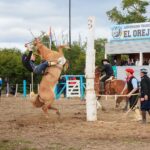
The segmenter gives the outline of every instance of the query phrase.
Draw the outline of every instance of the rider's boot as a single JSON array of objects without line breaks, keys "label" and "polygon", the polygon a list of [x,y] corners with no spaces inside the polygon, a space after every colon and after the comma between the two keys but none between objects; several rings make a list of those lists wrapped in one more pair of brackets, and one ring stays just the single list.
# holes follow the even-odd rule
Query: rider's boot
[{"label": "rider's boot", "polygon": [[101,91],[100,89],[102,95],[103,93],[104,95],[104,82],[101,82],[100,84],[101,88],[100,87]]}]

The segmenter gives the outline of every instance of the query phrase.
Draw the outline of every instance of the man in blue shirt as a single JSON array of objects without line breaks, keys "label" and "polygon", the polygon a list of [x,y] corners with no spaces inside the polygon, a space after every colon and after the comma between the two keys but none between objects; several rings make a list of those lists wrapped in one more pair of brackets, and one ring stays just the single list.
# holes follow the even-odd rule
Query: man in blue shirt
[{"label": "man in blue shirt", "polygon": [[[128,68],[124,71],[126,71],[127,78],[126,79],[128,92],[128,96],[126,96],[130,99],[129,100],[130,107],[132,110],[137,103],[137,102],[138,94],[137,93],[139,92],[138,84],[138,80],[135,78],[133,74],[134,74],[134,70],[132,68]],[[137,95],[133,95],[131,94],[137,94]]]},{"label": "man in blue shirt", "polygon": [[0,96],[1,98],[1,94],[2,84],[2,78],[0,76]]},{"label": "man in blue shirt", "polygon": [[127,78],[126,78],[128,93],[128,95],[127,95],[130,106],[130,109],[134,111],[135,113],[135,121],[141,121],[142,117],[141,119],[140,111],[138,107],[135,107],[138,101],[138,95],[139,91],[138,80],[134,77],[133,73],[134,75],[134,70],[131,68],[126,68],[125,72],[126,71]]}]

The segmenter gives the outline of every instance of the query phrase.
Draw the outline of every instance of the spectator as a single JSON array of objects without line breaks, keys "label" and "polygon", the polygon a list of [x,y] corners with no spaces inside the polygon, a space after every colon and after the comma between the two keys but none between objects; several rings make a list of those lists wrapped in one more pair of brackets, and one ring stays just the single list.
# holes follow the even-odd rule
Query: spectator
[{"label": "spectator", "polygon": [[14,85],[13,84],[10,88],[10,94],[15,95],[16,91],[16,89]]},{"label": "spectator", "polygon": [[58,85],[57,83],[58,91],[56,92],[61,93],[59,92],[63,89],[62,88],[64,88],[63,90],[62,92],[64,95],[65,98],[66,96],[66,86],[64,89],[65,83],[66,85],[66,78],[63,76],[61,76],[58,82],[60,83]]},{"label": "spectator", "polygon": [[150,65],[150,58],[148,61],[149,67]]},{"label": "spectator", "polygon": [[135,65],[138,66],[140,65],[139,62],[140,64],[139,59],[136,59]]},{"label": "spectator", "polygon": [[147,69],[144,68],[140,70],[141,82],[141,103],[142,119],[143,123],[146,123],[146,110],[149,114],[150,116],[150,79],[147,75],[148,72]]},{"label": "spectator", "polygon": [[1,96],[2,84],[2,78],[0,76],[0,98]]},{"label": "spectator", "polygon": [[144,65],[149,65],[147,60],[144,60],[143,66]]},{"label": "spectator", "polygon": [[131,66],[135,65],[134,59],[132,57],[131,62]]}]

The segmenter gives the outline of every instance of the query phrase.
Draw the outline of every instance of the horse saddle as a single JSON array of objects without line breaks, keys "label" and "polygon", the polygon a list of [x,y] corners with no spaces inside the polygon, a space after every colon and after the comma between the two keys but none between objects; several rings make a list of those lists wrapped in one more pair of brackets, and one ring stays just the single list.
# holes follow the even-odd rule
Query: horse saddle
[{"label": "horse saddle", "polygon": [[110,76],[106,81],[110,81],[114,79],[114,76]]}]

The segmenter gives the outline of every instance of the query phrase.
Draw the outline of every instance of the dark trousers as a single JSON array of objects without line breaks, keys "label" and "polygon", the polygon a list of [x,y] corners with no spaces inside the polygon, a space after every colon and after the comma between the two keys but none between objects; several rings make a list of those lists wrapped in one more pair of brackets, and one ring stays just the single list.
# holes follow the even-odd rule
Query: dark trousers
[{"label": "dark trousers", "polygon": [[135,96],[131,96],[129,99],[130,108],[132,108],[133,109],[137,103],[138,101],[138,95],[133,95]]},{"label": "dark trousers", "polygon": [[33,72],[36,74],[40,74],[44,73],[45,69],[49,66],[47,61],[44,62],[38,65],[36,65],[32,62],[30,62],[31,65],[33,69]]},{"label": "dark trousers", "polygon": [[0,98],[1,96],[1,91],[2,87],[0,85]]},{"label": "dark trousers", "polygon": [[101,82],[105,82],[106,80],[110,78],[110,75],[105,75],[101,80]]}]

